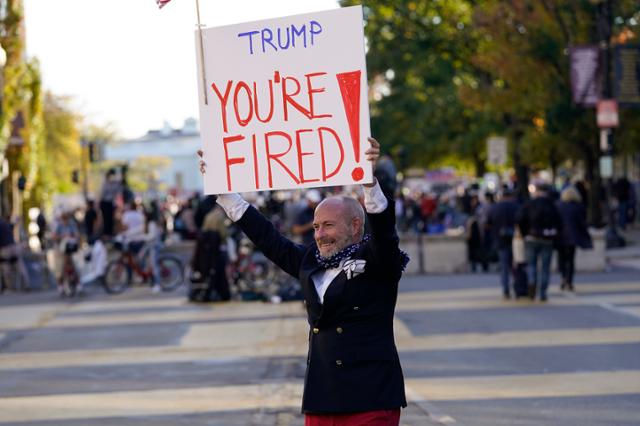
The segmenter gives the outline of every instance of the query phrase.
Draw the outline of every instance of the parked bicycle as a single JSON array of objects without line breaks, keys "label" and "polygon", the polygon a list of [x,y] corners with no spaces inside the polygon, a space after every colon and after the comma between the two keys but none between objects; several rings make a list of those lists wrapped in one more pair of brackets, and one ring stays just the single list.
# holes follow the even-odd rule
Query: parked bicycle
[{"label": "parked bicycle", "polygon": [[[111,294],[123,293],[132,283],[134,276],[140,278],[143,283],[150,283],[154,278],[154,266],[151,254],[153,249],[151,242],[143,243],[141,248],[134,243],[125,244],[116,242],[113,247],[120,252],[119,257],[108,264],[106,270],[104,281],[104,289]],[[157,284],[163,292],[173,291],[182,285],[184,281],[184,264],[178,256],[166,252],[158,255],[155,261],[157,269]]]},{"label": "parked bicycle", "polygon": [[228,275],[232,283],[232,292],[233,298],[242,300],[253,299],[270,301],[277,300],[297,300],[302,298],[299,282],[275,266],[262,252],[258,251],[246,236],[241,236],[237,244],[237,249],[228,266]]}]

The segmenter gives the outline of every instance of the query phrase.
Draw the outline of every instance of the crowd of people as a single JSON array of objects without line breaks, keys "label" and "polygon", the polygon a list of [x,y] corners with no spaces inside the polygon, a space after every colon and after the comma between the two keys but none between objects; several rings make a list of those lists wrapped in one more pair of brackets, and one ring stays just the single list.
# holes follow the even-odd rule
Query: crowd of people
[{"label": "crowd of people", "polygon": [[[498,269],[504,298],[527,296],[533,298],[537,296],[541,301],[547,300],[552,254],[557,251],[558,268],[561,278],[560,289],[573,291],[575,266],[576,248],[588,249],[593,246],[588,229],[587,213],[589,200],[586,186],[583,181],[567,182],[559,188],[541,182],[535,185],[529,200],[517,196],[512,187],[505,186],[496,192],[481,189],[478,185],[452,187],[439,193],[428,191],[396,195],[396,213],[399,230],[406,232],[436,234],[456,229],[463,231],[466,238],[468,262],[471,272]],[[608,220],[622,229],[637,220],[638,190],[626,177],[615,180],[612,184]]]},{"label": "crowd of people", "polygon": [[[466,237],[468,261],[471,272],[499,270],[503,296],[508,298],[525,294],[532,298],[534,287],[540,300],[547,300],[552,252],[557,251],[562,290],[573,291],[576,248],[589,248],[591,244],[587,223],[587,192],[582,182],[574,182],[558,190],[548,185],[538,184],[530,200],[518,199],[512,189],[506,186],[494,193],[472,184],[463,189],[456,187],[438,194],[434,192],[410,192],[396,188],[395,209],[398,230],[402,233],[443,233],[450,229],[463,230]],[[135,251],[145,244],[151,244],[151,264],[164,240],[191,240],[197,243],[191,259],[192,281],[209,282],[207,294],[200,297],[205,300],[229,300],[229,280],[224,272],[238,242],[237,233],[211,197],[194,194],[183,200],[171,196],[141,200],[127,185],[126,176],[113,169],[107,172],[97,200],[88,200],[83,208],[59,211],[50,227],[42,214],[38,218],[38,236],[43,247],[55,250],[55,272],[59,290],[64,292],[61,276],[66,259],[84,244],[88,244],[91,262],[80,280],[80,286],[87,285],[102,278],[107,264],[107,242],[123,244]],[[313,218],[315,209],[322,199],[337,193],[353,192],[348,186],[305,190],[255,193],[253,201],[260,211],[272,219],[278,230],[296,242],[306,245],[313,242]],[[614,218],[622,229],[635,220],[637,199],[635,187],[624,177],[613,184]],[[8,221],[2,220],[0,224],[0,259],[20,253],[19,244],[15,244]],[[527,290],[520,290],[517,269],[525,269]],[[28,274],[21,259],[17,264],[24,274],[23,287],[29,287]],[[153,270],[153,284],[157,282],[158,271]]]}]

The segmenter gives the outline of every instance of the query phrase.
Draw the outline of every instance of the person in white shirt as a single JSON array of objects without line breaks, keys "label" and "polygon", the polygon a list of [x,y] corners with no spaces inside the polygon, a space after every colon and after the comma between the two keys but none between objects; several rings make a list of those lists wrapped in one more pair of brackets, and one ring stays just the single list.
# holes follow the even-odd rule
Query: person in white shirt
[{"label": "person in white shirt", "polygon": [[90,260],[85,271],[80,280],[80,286],[78,290],[80,291],[85,287],[99,282],[104,277],[108,262],[108,255],[107,250],[102,240],[104,236],[95,238],[91,243]]},{"label": "person in white shirt", "polygon": [[137,204],[134,200],[125,205],[125,210],[122,215],[120,222],[121,222],[121,234],[127,244],[128,243],[146,240],[145,229],[145,215],[137,208]]}]

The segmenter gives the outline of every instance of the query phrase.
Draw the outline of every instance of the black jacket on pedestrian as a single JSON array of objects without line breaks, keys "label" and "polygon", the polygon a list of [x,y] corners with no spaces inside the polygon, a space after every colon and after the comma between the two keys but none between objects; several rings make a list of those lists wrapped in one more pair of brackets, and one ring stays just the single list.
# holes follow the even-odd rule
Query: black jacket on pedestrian
[{"label": "black jacket on pedestrian", "polygon": [[588,229],[586,221],[586,210],[581,202],[573,201],[565,202],[560,200],[556,205],[558,209],[562,222],[562,229],[559,244],[567,246],[577,246],[583,248],[592,248],[592,241]]},{"label": "black jacket on pedestrian", "polygon": [[487,223],[492,233],[494,243],[497,249],[504,249],[511,248],[513,238],[515,231],[516,215],[520,205],[515,201],[510,199],[504,199],[492,205],[488,213]]},{"label": "black jacket on pedestrian", "polygon": [[403,377],[393,333],[393,319],[403,262],[395,229],[394,203],[389,200],[384,212],[377,214],[367,214],[372,229],[372,238],[361,246],[351,259],[364,261],[364,272],[356,274],[346,266],[330,284],[324,296],[324,304],[320,303],[311,275],[321,270],[315,257],[316,243],[306,246],[294,243],[279,234],[272,224],[253,207],[249,207],[237,224],[262,251],[270,259],[286,272],[300,280],[309,323],[309,346],[302,409],[306,413],[344,413],[401,408],[406,406]]},{"label": "black jacket on pedestrian", "polygon": [[549,197],[541,196],[532,199],[525,203],[517,213],[516,220],[523,236],[528,236],[536,239],[556,242],[561,234],[562,224],[559,212],[554,203]]}]

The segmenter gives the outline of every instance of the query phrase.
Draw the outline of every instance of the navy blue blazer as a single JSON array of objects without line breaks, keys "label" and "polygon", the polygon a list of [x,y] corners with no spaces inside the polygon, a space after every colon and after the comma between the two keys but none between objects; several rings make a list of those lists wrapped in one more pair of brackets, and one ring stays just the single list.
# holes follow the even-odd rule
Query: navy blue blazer
[{"label": "navy blue blazer", "polygon": [[402,272],[402,259],[395,227],[395,216],[392,202],[388,200],[388,205],[384,212],[377,214],[368,214],[372,238],[360,247],[353,257],[365,269],[360,273],[343,269],[329,285],[322,305],[310,276],[321,269],[315,259],[316,243],[305,246],[294,243],[281,235],[268,220],[252,207],[247,210],[237,224],[268,258],[289,274],[299,279],[302,287],[309,325],[309,345],[302,408],[304,413],[343,413],[395,409],[406,406],[403,376],[394,339],[393,322],[399,282]]}]

